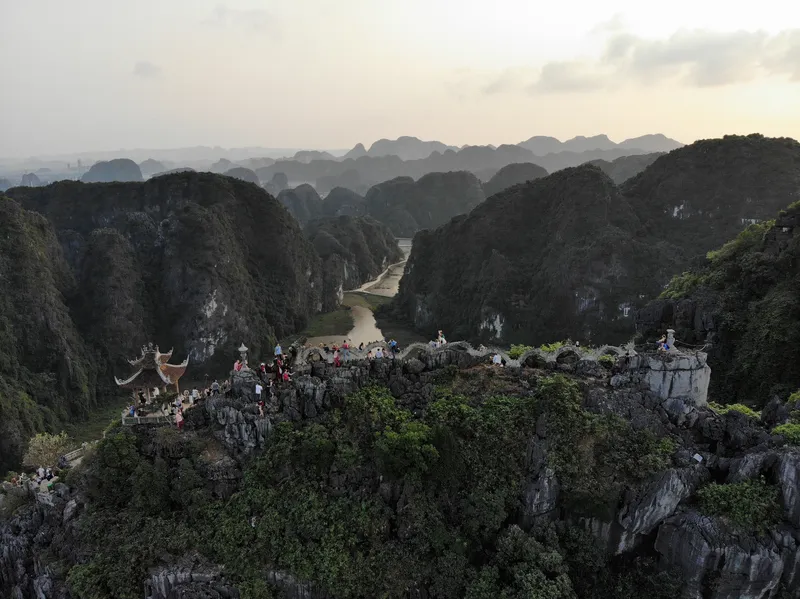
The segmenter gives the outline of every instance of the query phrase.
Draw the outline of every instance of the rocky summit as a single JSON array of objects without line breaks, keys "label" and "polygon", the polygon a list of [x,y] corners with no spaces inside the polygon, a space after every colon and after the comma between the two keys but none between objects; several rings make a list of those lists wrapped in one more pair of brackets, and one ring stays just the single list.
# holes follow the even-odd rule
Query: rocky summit
[{"label": "rocky summit", "polygon": [[509,187],[546,176],[548,173],[544,168],[532,163],[516,163],[505,166],[495,173],[483,186],[485,195],[489,197]]},{"label": "rocky summit", "polygon": [[245,337],[257,356],[270,354],[276,338],[302,330],[310,316],[326,305],[336,306],[336,295],[325,298],[320,258],[295,221],[276,200],[252,184],[212,174],[183,173],[158,177],[143,183],[89,184],[65,181],[42,188],[18,188],[8,191],[14,199],[2,198],[4,214],[0,276],[11,284],[0,284],[1,370],[10,402],[2,408],[3,425],[17,431],[0,441],[7,446],[0,461],[18,462],[26,433],[86,415],[98,387],[113,385],[113,375],[129,375],[126,359],[136,356],[144,343],[154,341],[209,373],[229,368],[230,356]]},{"label": "rocky summit", "polygon": [[704,404],[709,372],[702,354],[649,354],[611,346],[502,354],[506,366],[488,365],[496,351],[454,342],[435,349],[419,345],[406,348],[394,359],[366,359],[366,348],[339,368],[318,347],[298,352],[292,382],[278,384],[260,408],[253,393],[258,377],[251,369],[231,374],[231,393],[210,397],[188,411],[183,431],[128,421],[111,426],[103,439],[49,494],[4,484],[0,499],[0,521],[0,592],[9,597],[100,597],[164,599],[175,597],[409,597],[521,597],[634,599],[793,597],[798,591],[800,453],[781,434],[769,434],[771,423],[736,410],[718,411]]},{"label": "rocky summit", "polygon": [[540,343],[570,337],[585,340],[599,337],[616,342],[633,334],[633,312],[661,293],[671,277],[703,262],[705,253],[722,245],[752,223],[764,222],[797,199],[800,182],[800,145],[796,141],[752,135],[700,141],[656,158],[647,168],[618,187],[591,165],[561,171],[504,191],[477,207],[468,217],[457,218],[440,229],[417,235],[394,311],[421,330],[432,331],[444,327],[461,337]]},{"label": "rocky summit", "polygon": [[420,330],[446,329],[458,337],[541,344],[554,339],[605,339],[616,343],[631,336],[634,308],[658,293],[675,270],[678,251],[666,244],[647,242],[638,237],[641,225],[634,211],[609,178],[596,167],[584,166],[564,170],[508,189],[486,200],[469,214],[453,220],[438,229],[417,234],[394,307]]},{"label": "rocky summit", "polygon": [[400,177],[372,187],[365,198],[367,214],[387,225],[396,237],[412,237],[418,230],[435,228],[442,225],[455,216],[468,212],[483,201],[485,197],[481,184],[475,175],[464,171],[430,173],[415,181],[409,177]]},{"label": "rocky summit", "polygon": [[786,138],[767,138],[761,135],[727,136],[720,139],[701,140],[660,157],[637,176],[627,181],[622,187],[622,192],[634,208],[649,233],[679,245],[691,256],[702,256],[730,240],[749,224],[771,220],[779,211],[800,198],[800,142]]},{"label": "rocky summit", "polygon": [[759,407],[776,400],[782,407],[784,399],[800,387],[800,326],[797,321],[800,310],[800,280],[796,266],[800,260],[800,203],[796,202],[771,220],[752,225],[727,244],[710,253],[702,265],[675,277],[665,291],[636,315],[637,329],[646,336],[668,327],[674,328],[681,339],[697,347],[707,345],[710,361],[718,375],[713,381],[712,392],[724,402],[745,403]]},{"label": "rocky summit", "polygon": [[96,163],[82,176],[81,180],[85,183],[112,182],[138,182],[143,180],[142,172],[139,166],[133,161],[129,159],[114,159],[107,161],[101,161]]}]

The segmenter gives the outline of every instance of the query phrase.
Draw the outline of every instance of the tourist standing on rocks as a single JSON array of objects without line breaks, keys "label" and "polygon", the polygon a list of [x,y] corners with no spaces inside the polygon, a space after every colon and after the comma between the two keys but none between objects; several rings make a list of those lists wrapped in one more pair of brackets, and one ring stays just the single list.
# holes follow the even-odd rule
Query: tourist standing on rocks
[{"label": "tourist standing on rocks", "polygon": [[274,351],[274,355],[277,359],[283,355],[281,345],[278,343],[275,347]]},{"label": "tourist standing on rocks", "polygon": [[212,384],[211,387],[211,391],[214,396],[218,395],[220,390],[220,386],[217,380],[215,379]]},{"label": "tourist standing on rocks", "polygon": [[176,412],[175,419],[175,420],[178,430],[181,431],[183,430],[184,420],[182,409],[180,409]]},{"label": "tourist standing on rocks", "polygon": [[260,383],[256,383],[255,388],[255,393],[256,399],[259,403],[260,402],[262,398],[262,392],[263,388],[261,384]]},{"label": "tourist standing on rocks", "polygon": [[347,340],[344,340],[342,346],[342,357],[345,361],[349,360],[350,354],[350,349],[349,344]]}]

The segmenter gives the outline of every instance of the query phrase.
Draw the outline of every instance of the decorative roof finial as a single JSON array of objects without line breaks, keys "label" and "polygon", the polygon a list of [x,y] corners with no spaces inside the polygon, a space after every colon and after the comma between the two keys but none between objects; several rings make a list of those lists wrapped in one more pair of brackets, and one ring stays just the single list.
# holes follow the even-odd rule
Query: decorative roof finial
[{"label": "decorative roof finial", "polygon": [[243,363],[246,361],[248,348],[246,347],[244,343],[243,342],[238,350],[240,353],[240,359]]}]

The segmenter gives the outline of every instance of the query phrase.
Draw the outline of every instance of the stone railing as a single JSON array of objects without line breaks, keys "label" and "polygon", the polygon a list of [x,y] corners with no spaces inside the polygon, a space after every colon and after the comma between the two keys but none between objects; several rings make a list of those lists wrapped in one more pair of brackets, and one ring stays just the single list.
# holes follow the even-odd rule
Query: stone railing
[{"label": "stone railing", "polygon": [[[538,348],[529,349],[516,359],[510,358],[507,350],[495,347],[483,347],[476,349],[466,341],[457,341],[436,347],[423,343],[414,343],[401,350],[394,358],[390,355],[385,358],[402,360],[410,358],[419,358],[425,355],[430,356],[454,350],[467,352],[471,357],[490,359],[498,353],[503,359],[507,367],[520,367],[524,365],[544,365],[548,363],[555,363],[571,358],[575,360],[590,359],[596,360],[605,355],[616,357],[636,354],[635,350],[617,346],[607,345],[596,348],[567,345],[562,346],[551,352],[546,352]],[[333,354],[318,347],[300,348],[296,361],[296,367],[320,360],[333,363]],[[350,348],[350,360],[360,360],[367,359],[368,353],[380,347],[387,348],[388,344],[384,342],[375,342],[365,346],[362,350]]]}]

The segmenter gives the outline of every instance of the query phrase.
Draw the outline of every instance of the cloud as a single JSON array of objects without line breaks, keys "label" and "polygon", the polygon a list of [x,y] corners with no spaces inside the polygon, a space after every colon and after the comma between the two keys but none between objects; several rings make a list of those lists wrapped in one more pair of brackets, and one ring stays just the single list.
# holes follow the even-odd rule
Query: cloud
[{"label": "cloud", "polygon": [[591,29],[590,34],[595,35],[599,34],[603,35],[624,31],[626,27],[625,19],[621,13],[616,13],[607,21],[601,22]]},{"label": "cloud", "polygon": [[549,62],[542,67],[538,79],[529,89],[533,92],[582,92],[628,84],[641,85],[654,85],[668,80],[695,87],[715,87],[743,83],[769,76],[788,76],[790,80],[800,82],[800,30],[787,30],[775,35],[759,31],[716,32],[704,30],[682,30],[665,39],[645,39],[620,30],[607,38],[603,52],[598,60],[582,60]]},{"label": "cloud", "polygon": [[270,12],[264,9],[239,9],[231,8],[223,4],[218,4],[215,8],[210,18],[203,22],[207,24],[220,27],[236,27],[252,33],[270,33],[276,36],[280,34],[280,29],[278,19]]},{"label": "cloud", "polygon": [[545,64],[542,69],[538,80],[528,87],[530,92],[584,92],[597,90],[603,87],[607,76],[598,69],[579,61],[553,62]]},{"label": "cloud", "polygon": [[134,65],[133,74],[143,78],[153,78],[157,77],[161,74],[162,70],[158,65],[148,61],[139,61]]}]

